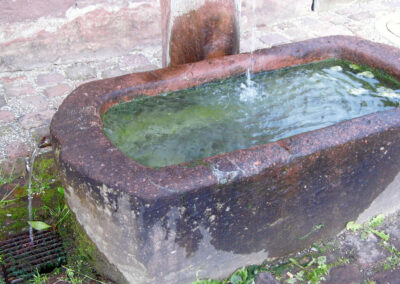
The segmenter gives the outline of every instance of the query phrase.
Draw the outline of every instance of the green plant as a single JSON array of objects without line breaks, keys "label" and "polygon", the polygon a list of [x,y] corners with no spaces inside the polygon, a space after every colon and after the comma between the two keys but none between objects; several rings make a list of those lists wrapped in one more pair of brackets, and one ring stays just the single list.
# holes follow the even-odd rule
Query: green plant
[{"label": "green plant", "polygon": [[[14,167],[13,167],[9,174],[5,174],[3,169],[0,169],[0,188],[4,186],[4,185],[11,184],[15,179],[14,174],[13,176],[14,171]],[[9,200],[9,198],[13,193],[14,192],[16,187],[14,186],[13,188],[4,194],[3,194],[1,199],[0,200],[0,209],[11,202],[15,201],[15,199],[11,200]]]},{"label": "green plant", "polygon": [[14,166],[13,166],[9,174],[6,174],[4,169],[0,168],[0,187],[6,184],[9,184],[13,182],[15,178],[14,175]]},{"label": "green plant", "polygon": [[64,266],[68,280],[69,281],[73,284],[78,284],[92,282],[103,284],[107,284],[104,282],[100,281],[96,279],[71,268],[72,267],[68,267]]},{"label": "green plant", "polygon": [[40,273],[37,269],[33,277],[34,278],[30,280],[30,283],[35,284],[42,284],[47,282],[48,281],[48,277],[46,275],[40,274]]},{"label": "green plant", "polygon": [[385,270],[389,270],[394,269],[394,268],[399,266],[400,262],[400,252],[395,246],[387,244],[388,243],[384,242],[381,245],[389,252],[389,256],[388,256],[383,264],[383,269]]},{"label": "green plant", "polygon": [[388,241],[390,236],[383,231],[380,231],[376,229],[379,225],[381,225],[384,220],[384,216],[383,214],[379,214],[368,222],[367,222],[362,225],[357,223],[353,221],[348,222],[346,225],[346,229],[354,232],[361,231],[361,238],[364,240],[369,234],[373,234],[375,235],[384,241]]},{"label": "green plant", "polygon": [[333,267],[343,264],[349,263],[349,259],[340,259],[333,263],[328,264],[327,261],[326,256],[320,256],[316,257],[312,257],[310,261],[304,265],[300,264],[297,260],[293,258],[289,258],[290,262],[297,268],[301,270],[294,274],[287,272],[287,274],[289,277],[286,281],[286,283],[291,283],[291,284],[299,282],[302,283],[309,283],[316,284],[326,280],[326,276],[329,274],[329,270]]}]

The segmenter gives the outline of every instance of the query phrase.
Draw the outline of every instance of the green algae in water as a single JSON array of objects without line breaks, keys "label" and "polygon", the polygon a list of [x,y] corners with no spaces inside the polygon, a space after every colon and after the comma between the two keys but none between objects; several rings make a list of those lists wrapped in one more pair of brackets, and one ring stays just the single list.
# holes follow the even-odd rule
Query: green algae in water
[{"label": "green algae in water", "polygon": [[103,115],[104,133],[117,147],[134,160],[148,167],[160,167],[187,162],[275,141],[301,133],[325,127],[339,122],[368,114],[396,107],[400,104],[400,83],[381,71],[375,71],[366,67],[339,60],[329,60],[315,63],[255,74],[249,86],[244,76],[236,77],[154,97],[142,97],[130,102],[120,104],[111,108]]}]

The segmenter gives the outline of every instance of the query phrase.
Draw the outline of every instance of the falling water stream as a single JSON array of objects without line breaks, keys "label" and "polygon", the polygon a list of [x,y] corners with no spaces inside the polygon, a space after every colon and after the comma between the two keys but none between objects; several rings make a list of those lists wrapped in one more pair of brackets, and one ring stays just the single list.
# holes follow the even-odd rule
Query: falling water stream
[{"label": "falling water stream", "polygon": [[32,221],[32,184],[33,168],[35,159],[39,151],[39,145],[36,145],[34,149],[30,158],[27,157],[25,160],[26,168],[26,170],[28,174],[28,209],[29,229],[29,235],[31,243],[32,243],[34,239],[32,226],[31,226],[30,222]]},{"label": "falling water stream", "polygon": [[253,18],[252,16],[251,38],[250,55],[249,62],[246,74],[246,83],[241,85],[242,91],[240,95],[240,100],[245,101],[253,100],[256,98],[257,94],[257,89],[255,83],[252,79],[252,74],[254,65],[253,58],[253,54],[255,47],[255,41],[256,19],[256,0],[252,0],[252,12]]}]

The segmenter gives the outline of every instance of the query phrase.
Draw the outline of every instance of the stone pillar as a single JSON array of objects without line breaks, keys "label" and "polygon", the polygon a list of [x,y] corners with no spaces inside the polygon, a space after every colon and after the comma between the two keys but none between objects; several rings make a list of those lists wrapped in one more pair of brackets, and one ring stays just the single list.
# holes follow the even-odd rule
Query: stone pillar
[{"label": "stone pillar", "polygon": [[184,0],[160,0],[162,12],[163,67],[176,65],[198,61],[209,58],[238,53],[239,51],[239,14],[240,0],[194,0],[190,1]]}]

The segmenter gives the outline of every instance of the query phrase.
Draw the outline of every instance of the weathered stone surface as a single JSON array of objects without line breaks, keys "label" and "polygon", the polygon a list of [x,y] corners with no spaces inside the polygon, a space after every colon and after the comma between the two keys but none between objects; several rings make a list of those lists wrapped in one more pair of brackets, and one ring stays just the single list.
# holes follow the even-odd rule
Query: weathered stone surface
[{"label": "weathered stone surface", "polygon": [[374,281],[378,284],[385,284],[389,283],[392,284],[396,284],[400,282],[400,270],[392,270],[394,271],[389,271],[381,272],[372,277],[371,281],[372,280]]},{"label": "weathered stone surface", "polygon": [[[153,95],[195,86],[218,79],[246,73],[250,54],[241,54],[142,73],[88,83],[79,87],[66,98],[52,121],[51,133],[55,156],[66,187],[66,197],[71,209],[97,247],[130,283],[189,283],[197,278],[222,278],[243,265],[260,263],[268,257],[280,256],[306,247],[316,241],[339,233],[347,221],[354,220],[393,180],[400,170],[400,109],[395,109],[368,115],[271,143],[208,158],[197,164],[189,163],[154,169],[143,166],[130,159],[119,150],[103,135],[101,116],[109,107],[121,101],[132,100],[138,95]],[[352,37],[339,36],[315,39],[254,52],[254,73],[332,58],[340,58],[386,70],[396,78],[400,78],[400,51],[392,47]],[[317,224],[324,224],[323,229],[314,232],[302,241],[297,237],[309,234]]]},{"label": "weathered stone surface", "polygon": [[82,81],[94,78],[96,78],[97,74],[95,69],[83,63],[81,63],[70,67],[66,70],[66,74],[69,79],[74,80],[80,80]]},{"label": "weathered stone surface", "polygon": [[71,91],[71,87],[67,84],[63,84],[51,87],[45,89],[44,94],[48,97],[57,97],[62,96],[67,94]]},{"label": "weathered stone surface", "polygon": [[278,280],[270,273],[268,272],[261,272],[255,279],[255,284],[279,284]]},{"label": "weathered stone surface", "polygon": [[327,280],[326,283],[333,284],[343,283],[350,284],[358,284],[363,282],[363,278],[358,267],[355,265],[344,265],[346,266],[341,266],[335,267],[331,269]]},{"label": "weathered stone surface", "polygon": [[31,113],[25,115],[20,119],[20,123],[23,128],[26,129],[30,129],[44,125],[49,124],[52,117],[55,112],[56,111],[50,110],[46,110],[46,111]]},{"label": "weathered stone surface", "polygon": [[36,81],[39,86],[53,85],[61,82],[65,79],[63,75],[59,73],[49,73],[45,74],[39,74]]},{"label": "weathered stone surface", "polygon": [[14,119],[15,118],[13,113],[9,111],[1,110],[0,111],[0,123],[7,123],[13,121]]},{"label": "weathered stone surface", "polygon": [[49,0],[45,1],[37,0],[33,1],[21,0],[15,0],[11,1],[0,1],[0,24],[8,24],[16,22],[31,21],[39,18],[48,16],[63,17],[68,9],[74,5],[75,1],[73,0]]}]

